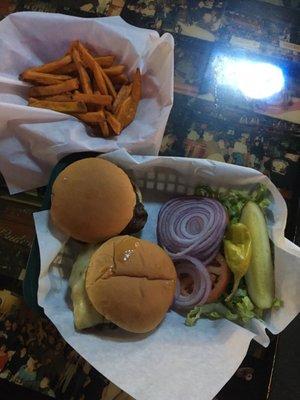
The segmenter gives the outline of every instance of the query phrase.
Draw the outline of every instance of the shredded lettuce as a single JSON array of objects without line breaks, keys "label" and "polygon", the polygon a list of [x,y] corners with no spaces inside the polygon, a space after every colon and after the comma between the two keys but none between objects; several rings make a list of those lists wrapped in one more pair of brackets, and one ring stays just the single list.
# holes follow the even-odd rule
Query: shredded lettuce
[{"label": "shredded lettuce", "polygon": [[264,212],[271,202],[269,198],[269,191],[265,185],[260,184],[252,191],[243,190],[227,189],[219,189],[210,187],[204,185],[196,187],[195,191],[195,195],[203,197],[209,197],[214,198],[219,200],[227,210],[229,215],[230,221],[234,223],[238,222],[240,218],[242,210],[244,206],[248,201],[252,201],[256,203],[261,207]]},{"label": "shredded lettuce", "polygon": [[228,307],[234,312],[238,315],[238,317],[241,321],[245,323],[252,319],[253,318],[258,317],[256,308],[255,307],[247,293],[246,289],[238,289],[237,291],[231,300],[231,301],[227,302]]},{"label": "shredded lettuce", "polygon": [[195,307],[188,313],[186,317],[185,324],[190,327],[195,325],[198,320],[202,317],[208,318],[214,320],[224,318],[234,321],[238,319],[238,316],[230,311],[227,307],[222,304],[223,303],[217,302],[219,303],[213,303]]},{"label": "shredded lettuce", "polygon": [[283,306],[284,304],[283,300],[276,298],[274,298],[272,306],[272,309],[273,307],[276,311],[277,310]]},{"label": "shredded lettuce", "polygon": [[270,205],[271,201],[269,197],[269,192],[266,186],[261,184],[259,184],[255,190],[251,192],[251,196],[250,200],[251,200],[259,205],[263,211]]},{"label": "shredded lettuce", "polygon": [[226,302],[226,307],[222,302],[212,303],[194,307],[187,315],[185,323],[188,326],[194,326],[199,319],[203,317],[215,320],[216,319],[225,318],[243,325],[253,318],[261,319],[263,311],[255,307],[247,293],[246,289],[238,289],[236,293],[230,301]]}]

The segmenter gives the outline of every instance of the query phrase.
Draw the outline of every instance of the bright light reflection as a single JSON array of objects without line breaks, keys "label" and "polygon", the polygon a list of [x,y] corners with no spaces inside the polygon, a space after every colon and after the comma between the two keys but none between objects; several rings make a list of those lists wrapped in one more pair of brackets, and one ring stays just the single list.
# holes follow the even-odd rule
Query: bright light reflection
[{"label": "bright light reflection", "polygon": [[255,99],[262,99],[270,97],[281,91],[284,87],[285,82],[283,72],[278,66],[269,63],[250,61],[251,60],[232,58],[223,56],[215,58],[214,66],[217,83],[220,85],[227,85],[239,90],[247,97]]}]

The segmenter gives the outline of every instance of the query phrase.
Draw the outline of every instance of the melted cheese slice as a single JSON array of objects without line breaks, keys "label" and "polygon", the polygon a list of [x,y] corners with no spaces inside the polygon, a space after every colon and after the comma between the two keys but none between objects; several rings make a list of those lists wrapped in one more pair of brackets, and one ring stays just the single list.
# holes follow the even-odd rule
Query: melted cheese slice
[{"label": "melted cheese slice", "polygon": [[95,326],[99,324],[108,323],[108,321],[94,309],[87,295],[85,287],[85,276],[88,265],[91,257],[96,248],[94,245],[88,245],[86,250],[80,253],[75,262],[73,266],[71,274],[69,280],[69,284],[71,291],[71,297],[73,304],[74,322],[76,329],[80,330],[88,328]]}]

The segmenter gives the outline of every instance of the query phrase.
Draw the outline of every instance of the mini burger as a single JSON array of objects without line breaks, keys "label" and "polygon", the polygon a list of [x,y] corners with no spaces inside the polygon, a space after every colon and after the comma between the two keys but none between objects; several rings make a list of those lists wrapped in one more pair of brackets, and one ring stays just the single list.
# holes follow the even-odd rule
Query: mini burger
[{"label": "mini burger", "polygon": [[176,284],[176,273],[174,265],[171,259],[159,246],[148,241],[126,235],[112,238],[100,246],[89,246],[85,252],[80,254],[73,267],[69,282],[71,289],[71,296],[73,303],[74,320],[76,329],[83,329],[106,323],[112,323],[127,331],[135,333],[144,333],[152,331],[160,324],[174,299]]},{"label": "mini burger", "polygon": [[53,224],[65,234],[80,241],[88,243],[98,243],[120,234],[129,234],[137,232],[142,229],[147,219],[147,214],[142,203],[140,192],[136,186],[122,169],[110,162],[100,158],[87,158],[73,163],[64,169],[57,177],[52,187],[51,206],[50,213]]}]

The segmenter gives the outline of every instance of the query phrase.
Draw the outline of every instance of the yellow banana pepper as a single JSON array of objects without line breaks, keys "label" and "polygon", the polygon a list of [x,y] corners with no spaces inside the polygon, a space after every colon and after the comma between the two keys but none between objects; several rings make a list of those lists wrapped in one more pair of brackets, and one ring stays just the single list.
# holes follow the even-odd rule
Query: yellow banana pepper
[{"label": "yellow banana pepper", "polygon": [[228,302],[237,290],[239,283],[241,279],[246,273],[249,267],[252,253],[252,242],[250,233],[246,225],[239,223],[231,223],[228,228],[226,234],[224,241],[224,246],[225,258],[229,268],[233,272],[234,276],[234,283],[232,291],[230,295],[226,299]]}]

